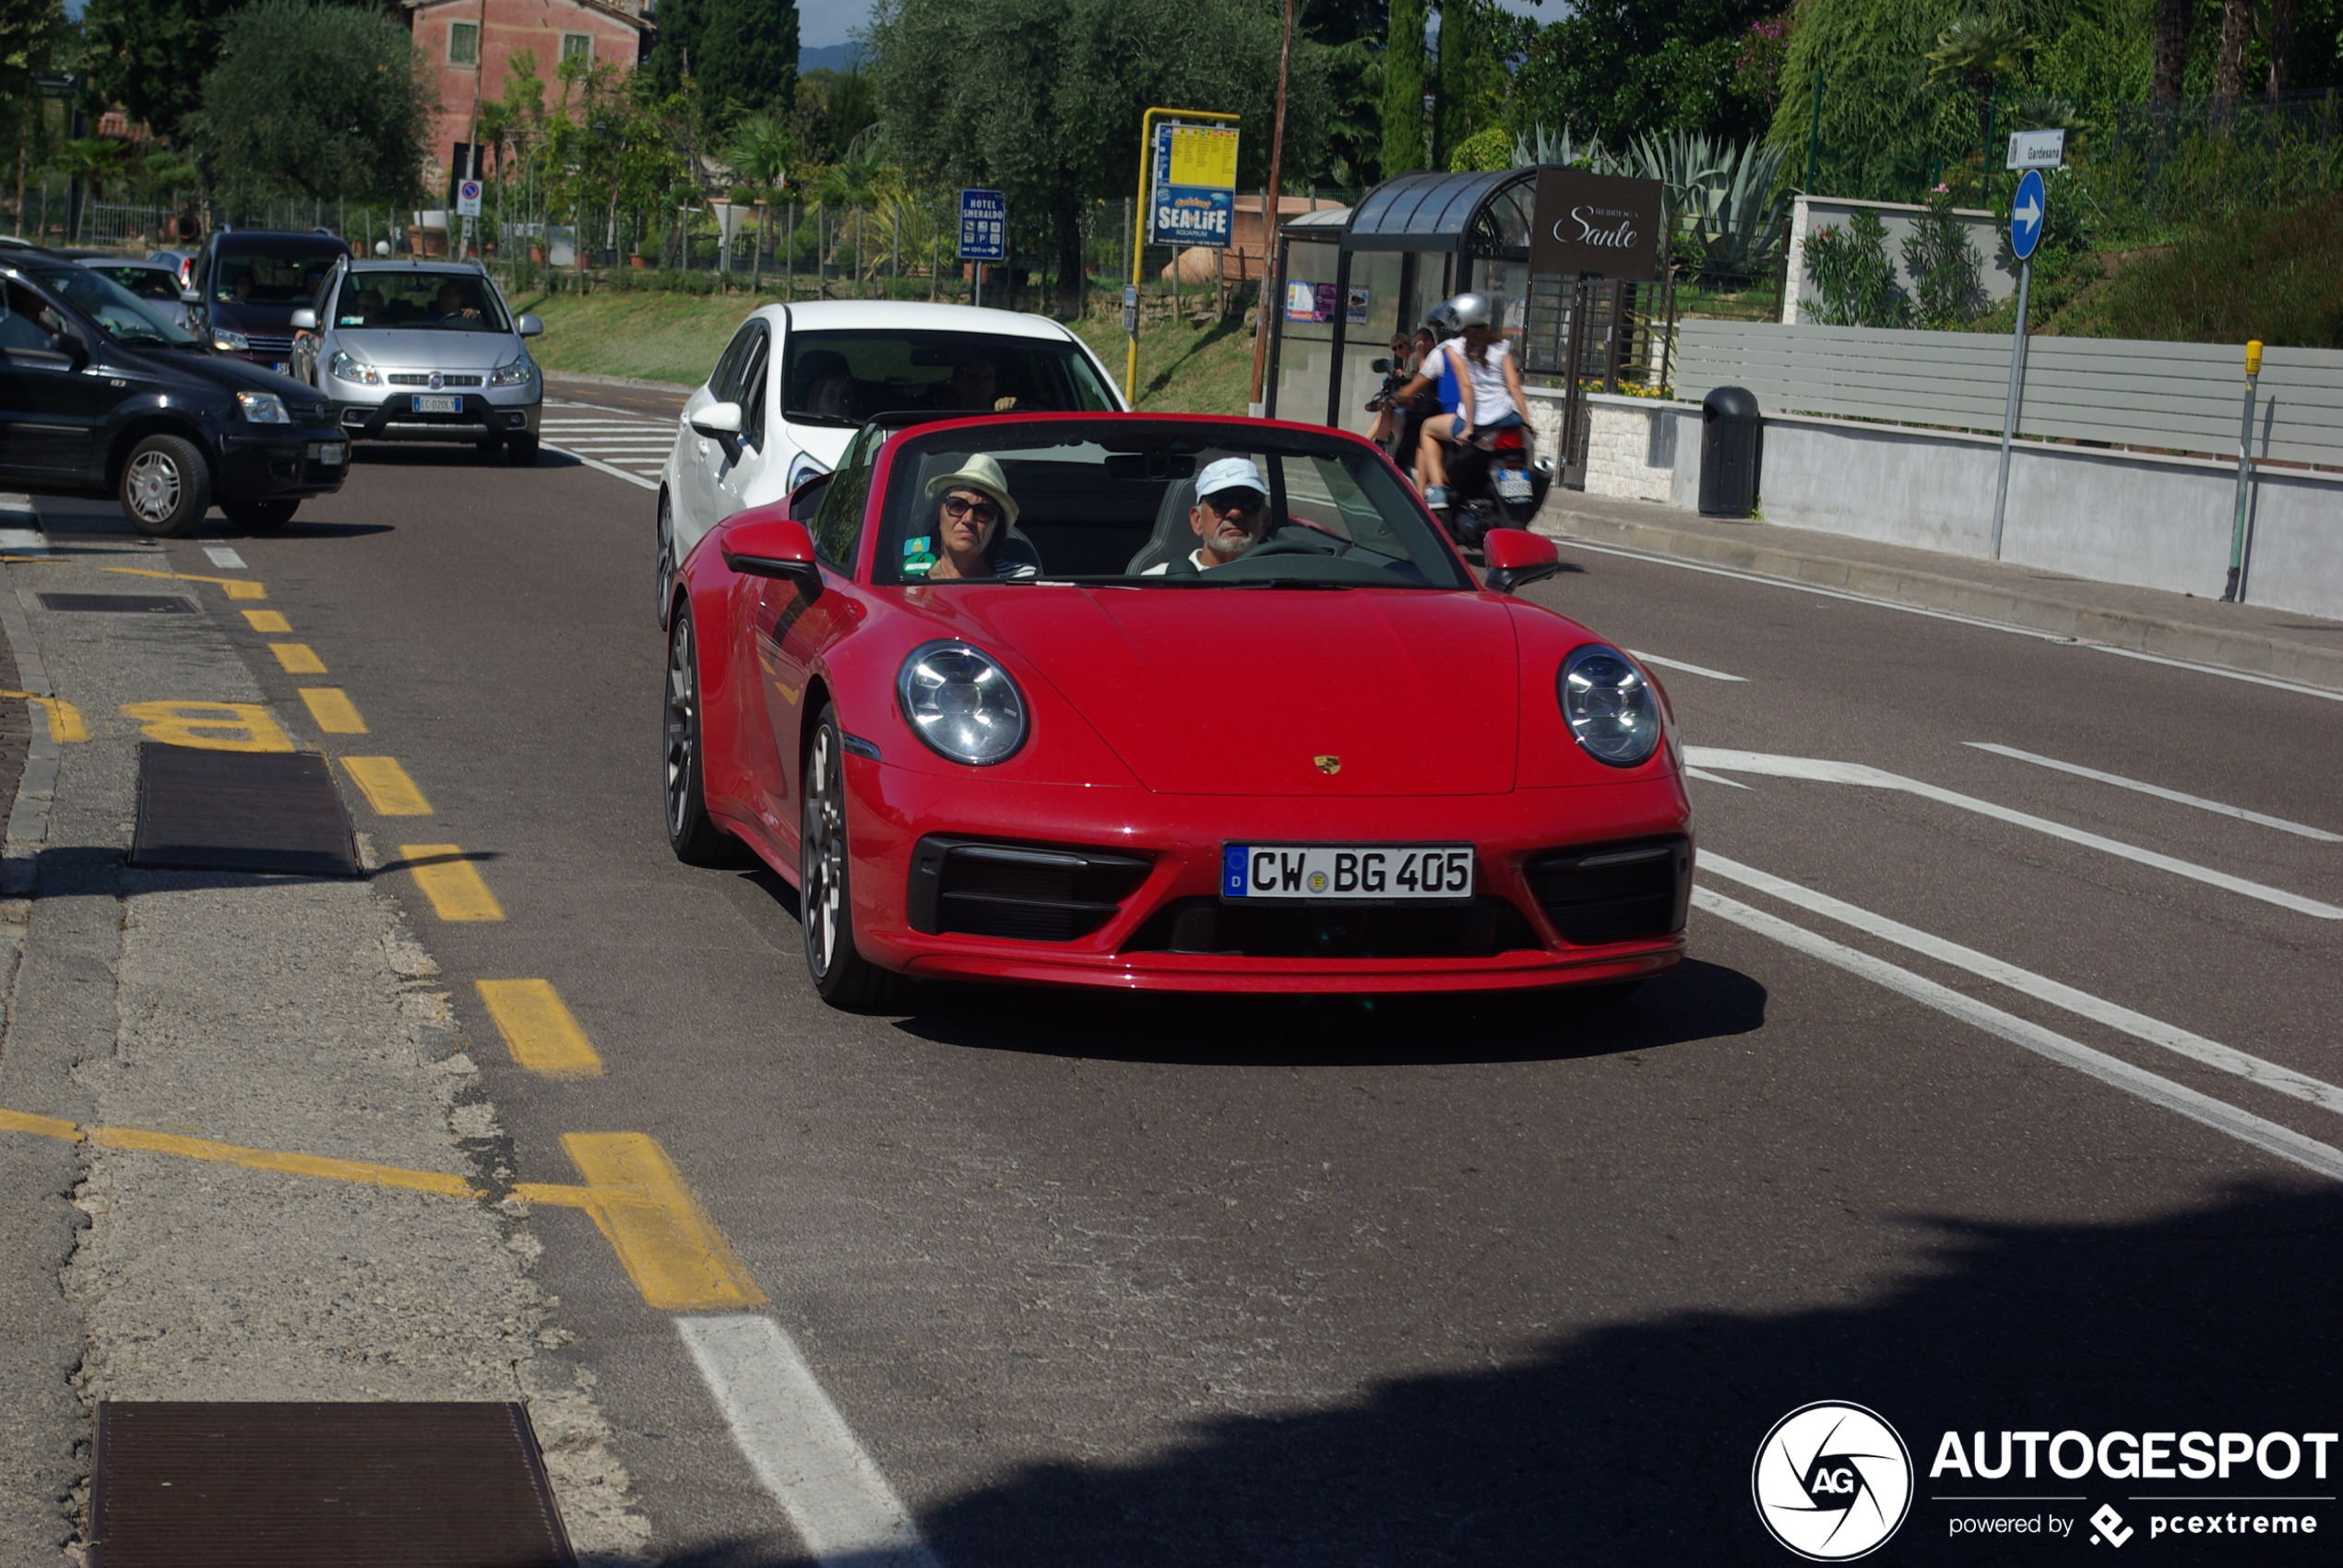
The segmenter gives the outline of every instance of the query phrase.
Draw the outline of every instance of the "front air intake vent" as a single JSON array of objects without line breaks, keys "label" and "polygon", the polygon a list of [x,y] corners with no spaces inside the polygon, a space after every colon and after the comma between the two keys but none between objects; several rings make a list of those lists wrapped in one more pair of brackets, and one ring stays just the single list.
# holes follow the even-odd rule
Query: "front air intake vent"
[{"label": "front air intake vent", "polygon": [[1524,868],[1530,887],[1563,938],[1573,945],[1594,945],[1671,934],[1684,929],[1691,882],[1691,852],[1688,841],[1679,837],[1589,846],[1552,852],[1532,859]]},{"label": "front air intake vent", "polygon": [[915,849],[907,900],[909,921],[914,930],[930,934],[952,933],[1047,942],[1071,942],[1097,932],[1118,913],[1122,903],[1147,879],[1151,864],[1145,859],[1104,850],[1009,844],[934,836],[922,840]]}]

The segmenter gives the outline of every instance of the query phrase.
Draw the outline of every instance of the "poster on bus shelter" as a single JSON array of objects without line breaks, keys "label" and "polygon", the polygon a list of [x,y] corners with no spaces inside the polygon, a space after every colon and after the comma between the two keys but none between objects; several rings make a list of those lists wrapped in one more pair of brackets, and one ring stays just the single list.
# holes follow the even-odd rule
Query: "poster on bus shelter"
[{"label": "poster on bus shelter", "polygon": [[1148,243],[1183,247],[1229,248],[1232,243],[1234,191],[1239,132],[1233,126],[1202,126],[1159,123],[1151,160],[1151,196],[1148,211]]}]

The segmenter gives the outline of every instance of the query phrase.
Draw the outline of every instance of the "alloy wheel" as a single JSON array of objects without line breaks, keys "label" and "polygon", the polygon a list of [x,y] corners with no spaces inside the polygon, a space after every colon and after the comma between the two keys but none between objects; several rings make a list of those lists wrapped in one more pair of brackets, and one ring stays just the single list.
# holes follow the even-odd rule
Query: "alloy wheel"
[{"label": "alloy wheel", "polygon": [[679,614],[671,636],[664,737],[666,808],[671,837],[681,839],[687,825],[697,734],[696,709],[697,699],[690,617]]},{"label": "alloy wheel", "polygon": [[159,525],[171,517],[180,503],[184,481],[177,464],[165,453],[151,450],[138,454],[129,466],[125,491],[125,499],[141,520]]},{"label": "alloy wheel", "polygon": [[804,826],[801,862],[803,921],[809,966],[817,977],[828,976],[838,960],[844,925],[845,840],[843,779],[838,765],[836,730],[827,722],[816,730],[806,766]]}]

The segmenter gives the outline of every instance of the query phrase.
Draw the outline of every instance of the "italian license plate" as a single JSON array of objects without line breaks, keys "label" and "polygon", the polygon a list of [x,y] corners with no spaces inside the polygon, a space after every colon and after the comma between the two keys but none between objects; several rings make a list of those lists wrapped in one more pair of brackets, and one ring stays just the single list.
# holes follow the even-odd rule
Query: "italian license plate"
[{"label": "italian license plate", "polygon": [[1509,502],[1527,501],[1532,493],[1532,482],[1527,469],[1500,468],[1495,476],[1495,487],[1501,498]]},{"label": "italian license plate", "polygon": [[348,447],[346,443],[339,442],[309,443],[306,452],[307,458],[329,466],[337,466],[347,462]]},{"label": "italian license plate", "polygon": [[1474,893],[1475,854],[1470,844],[1399,845],[1252,844],[1225,843],[1221,896],[1225,900],[1385,903],[1468,900]]},{"label": "italian license plate", "polygon": [[411,399],[411,411],[418,413],[457,413],[461,411],[461,397],[454,395],[414,395]]}]

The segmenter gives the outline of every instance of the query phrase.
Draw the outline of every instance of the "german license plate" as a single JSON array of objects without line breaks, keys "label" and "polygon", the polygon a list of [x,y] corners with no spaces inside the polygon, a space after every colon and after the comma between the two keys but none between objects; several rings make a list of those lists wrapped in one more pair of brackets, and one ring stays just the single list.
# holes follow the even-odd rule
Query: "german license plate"
[{"label": "german license plate", "polygon": [[1495,474],[1495,486],[1500,498],[1511,502],[1527,501],[1532,493],[1532,481],[1527,469],[1500,468]]},{"label": "german license plate", "polygon": [[1231,901],[1365,902],[1460,901],[1473,897],[1476,856],[1470,844],[1399,845],[1252,844],[1225,843],[1221,897]]},{"label": "german license plate", "polygon": [[453,395],[414,395],[411,399],[411,411],[417,413],[437,413],[449,414],[461,412],[461,397]]},{"label": "german license plate", "polygon": [[273,368],[275,372],[279,374],[289,374],[289,361],[279,361],[274,362]]},{"label": "german license plate", "polygon": [[306,455],[310,459],[329,466],[337,466],[347,462],[348,447],[346,443],[337,442],[312,443],[307,445]]}]

